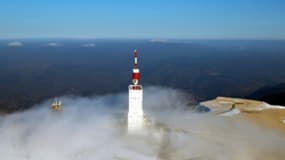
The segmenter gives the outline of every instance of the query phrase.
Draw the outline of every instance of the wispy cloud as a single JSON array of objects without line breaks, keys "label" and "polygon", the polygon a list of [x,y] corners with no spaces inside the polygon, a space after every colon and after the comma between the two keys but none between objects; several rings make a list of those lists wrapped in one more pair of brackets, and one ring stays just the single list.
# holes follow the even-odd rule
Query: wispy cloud
[{"label": "wispy cloud", "polygon": [[168,39],[151,39],[150,42],[157,43],[163,43],[168,42]]},{"label": "wispy cloud", "polygon": [[93,43],[85,43],[87,44],[83,44],[80,46],[85,47],[95,47],[97,45]]},{"label": "wispy cloud", "polygon": [[47,46],[52,47],[57,47],[62,46],[62,44],[54,42],[49,42],[51,43],[47,43]]},{"label": "wispy cloud", "polygon": [[7,45],[11,47],[18,47],[23,46],[23,43],[19,41],[12,41],[14,42],[9,42]]},{"label": "wispy cloud", "polygon": [[155,87],[146,87],[144,90],[144,109],[146,117],[149,117],[150,122],[146,130],[147,134],[140,136],[134,136],[126,135],[126,124],[128,108],[127,93],[116,94],[104,96],[88,97],[90,98],[62,96],[61,99],[64,105],[63,110],[59,113],[50,112],[50,108],[51,100],[47,101],[34,107],[34,109],[5,116],[0,116],[1,136],[0,151],[1,159],[13,159],[18,160],[22,159],[39,160],[69,160],[82,159],[86,160],[97,159],[138,159],[142,160],[167,159],[200,159],[239,160],[260,159],[258,160],[271,159],[278,160],[284,159],[285,155],[284,151],[285,145],[284,136],[276,133],[266,128],[262,128],[254,123],[250,123],[241,117],[232,118],[210,114],[200,114],[193,111],[188,104],[192,101],[189,95],[180,91],[167,88]]}]

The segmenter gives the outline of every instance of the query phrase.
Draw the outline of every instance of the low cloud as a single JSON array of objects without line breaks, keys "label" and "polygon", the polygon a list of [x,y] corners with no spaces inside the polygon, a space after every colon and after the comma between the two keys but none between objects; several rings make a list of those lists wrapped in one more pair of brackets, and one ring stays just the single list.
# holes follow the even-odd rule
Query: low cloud
[{"label": "low cloud", "polygon": [[95,47],[97,45],[94,43],[85,43],[87,44],[83,44],[80,46],[85,47]]},{"label": "low cloud", "polygon": [[52,47],[57,47],[62,46],[62,44],[54,42],[49,42],[51,43],[47,43],[47,46]]},{"label": "low cloud", "polygon": [[155,43],[164,43],[168,42],[168,39],[151,39],[150,42]]},{"label": "low cloud", "polygon": [[19,41],[12,41],[14,42],[9,42],[7,45],[11,47],[19,47],[23,46],[23,43]]},{"label": "low cloud", "polygon": [[155,87],[146,87],[144,91],[144,109],[147,116],[158,124],[157,130],[152,130],[150,134],[143,136],[130,136],[126,134],[128,102],[128,94],[124,93],[104,96],[99,96],[87,98],[64,96],[60,98],[63,103],[63,110],[60,112],[52,112],[50,109],[51,100],[44,102],[25,112],[11,114],[4,117],[0,117],[0,158],[18,160],[26,159],[33,160],[91,160],[98,159],[102,160],[119,159],[134,160],[132,159],[145,160],[175,160],[179,159],[212,160],[250,160],[254,159],[265,160],[283,160],[285,156],[284,150],[285,146],[285,140],[283,135],[263,129],[240,118],[217,116],[210,114],[203,114],[195,112],[189,104],[194,103],[190,95],[174,89]]}]

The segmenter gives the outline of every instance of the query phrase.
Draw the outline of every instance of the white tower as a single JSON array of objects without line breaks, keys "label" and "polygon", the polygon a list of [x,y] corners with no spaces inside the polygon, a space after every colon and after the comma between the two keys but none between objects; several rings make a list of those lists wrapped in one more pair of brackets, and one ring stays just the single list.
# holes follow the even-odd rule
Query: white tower
[{"label": "white tower", "polygon": [[134,54],[134,66],[133,70],[132,77],[133,84],[129,85],[128,90],[129,88],[129,102],[128,121],[128,133],[139,133],[143,130],[144,126],[144,122],[143,103],[143,89],[142,85],[138,85],[140,76],[138,64],[138,53],[135,49]]}]

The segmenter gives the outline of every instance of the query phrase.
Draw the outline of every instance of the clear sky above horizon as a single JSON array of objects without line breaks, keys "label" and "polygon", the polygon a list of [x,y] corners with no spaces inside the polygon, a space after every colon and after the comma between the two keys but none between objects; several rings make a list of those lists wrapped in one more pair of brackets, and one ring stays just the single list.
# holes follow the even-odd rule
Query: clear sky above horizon
[{"label": "clear sky above horizon", "polygon": [[69,38],[155,38],[159,39],[170,38],[197,39],[285,39],[285,0],[182,0],[89,0],[6,0],[0,1],[0,38]]}]

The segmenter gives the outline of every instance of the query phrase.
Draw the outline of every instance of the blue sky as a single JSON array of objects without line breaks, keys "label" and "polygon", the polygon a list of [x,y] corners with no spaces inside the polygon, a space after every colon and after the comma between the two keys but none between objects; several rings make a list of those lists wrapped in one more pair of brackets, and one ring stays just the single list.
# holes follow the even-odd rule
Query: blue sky
[{"label": "blue sky", "polygon": [[70,37],[75,38],[155,38],[159,39],[172,38],[195,39],[285,39],[285,0],[100,0],[7,0],[0,0],[0,38],[66,38]]}]

